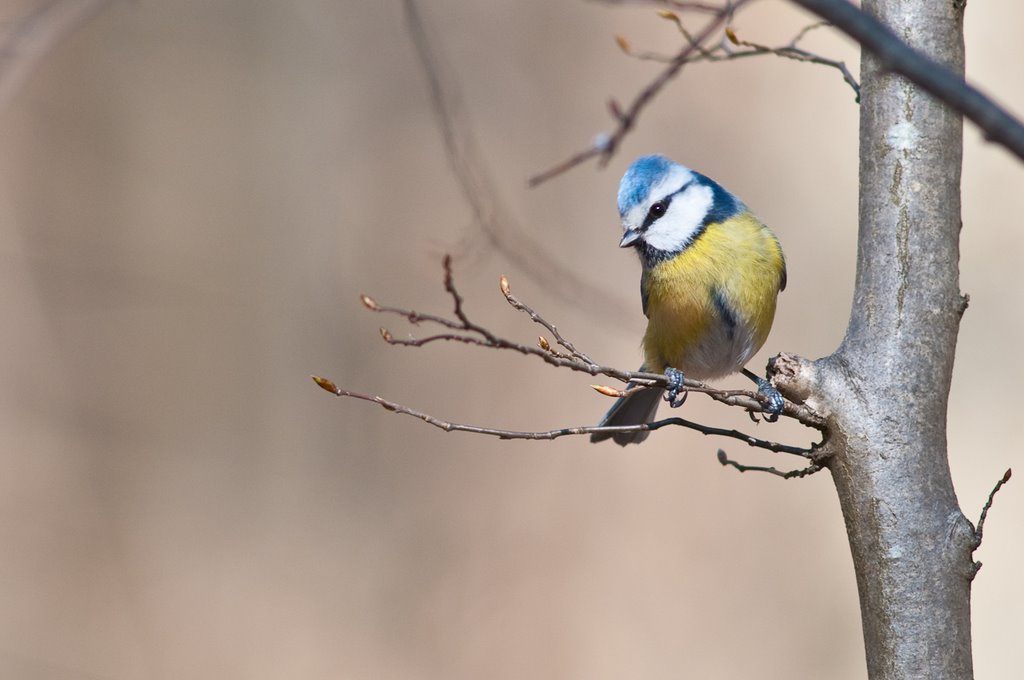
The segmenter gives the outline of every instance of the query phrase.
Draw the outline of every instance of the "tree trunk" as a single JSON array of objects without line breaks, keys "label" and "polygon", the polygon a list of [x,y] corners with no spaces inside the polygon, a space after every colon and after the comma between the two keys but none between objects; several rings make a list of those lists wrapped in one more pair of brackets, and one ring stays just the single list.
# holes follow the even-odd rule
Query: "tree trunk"
[{"label": "tree trunk", "polygon": [[[958,507],[947,461],[946,413],[959,321],[966,303],[958,288],[962,118],[903,78],[882,71],[876,58],[864,51],[861,72],[859,248],[854,302],[845,339],[834,355],[801,367],[809,402],[828,416],[831,436],[825,452],[836,485],[847,528],[858,583],[869,678],[972,678],[969,589],[974,572],[975,531]],[[963,74],[962,12],[952,0],[864,0],[863,8],[891,27],[905,42]]]}]

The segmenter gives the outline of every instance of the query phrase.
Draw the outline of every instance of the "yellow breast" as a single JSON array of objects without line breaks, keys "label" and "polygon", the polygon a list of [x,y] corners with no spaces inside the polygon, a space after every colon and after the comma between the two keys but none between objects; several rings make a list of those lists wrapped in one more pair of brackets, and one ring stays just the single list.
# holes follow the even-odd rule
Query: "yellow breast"
[{"label": "yellow breast", "polygon": [[642,284],[647,300],[646,307],[649,323],[644,339],[645,368],[660,372],[671,365],[694,379],[714,379],[738,371],[765,342],[774,318],[777,294],[784,284],[785,266],[782,251],[774,235],[751,214],[746,212],[722,222],[709,225],[697,239],[674,258],[659,263],[645,271]]}]

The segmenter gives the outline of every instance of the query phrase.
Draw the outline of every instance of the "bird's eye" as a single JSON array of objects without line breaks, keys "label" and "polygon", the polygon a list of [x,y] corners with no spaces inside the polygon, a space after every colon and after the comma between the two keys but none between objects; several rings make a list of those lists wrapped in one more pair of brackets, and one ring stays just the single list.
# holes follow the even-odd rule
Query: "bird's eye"
[{"label": "bird's eye", "polygon": [[658,218],[664,215],[667,210],[667,205],[666,201],[662,200],[655,203],[650,207],[649,212],[649,218]]}]

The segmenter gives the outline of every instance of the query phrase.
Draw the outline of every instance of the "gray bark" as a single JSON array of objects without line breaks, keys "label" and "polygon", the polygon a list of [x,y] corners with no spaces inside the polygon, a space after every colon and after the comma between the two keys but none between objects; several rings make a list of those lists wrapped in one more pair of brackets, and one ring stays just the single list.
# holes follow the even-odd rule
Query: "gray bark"
[{"label": "gray bark", "polygon": [[[869,678],[971,678],[970,586],[973,573],[974,528],[959,510],[947,462],[946,413],[959,321],[965,306],[958,284],[962,118],[901,77],[881,71],[877,58],[864,52],[861,75],[859,250],[854,302],[845,339],[833,356],[800,366],[794,389],[828,417],[831,435],[825,451],[846,522],[859,592]],[[962,12],[950,0],[864,0],[862,8],[878,17],[909,44],[963,74]]]}]

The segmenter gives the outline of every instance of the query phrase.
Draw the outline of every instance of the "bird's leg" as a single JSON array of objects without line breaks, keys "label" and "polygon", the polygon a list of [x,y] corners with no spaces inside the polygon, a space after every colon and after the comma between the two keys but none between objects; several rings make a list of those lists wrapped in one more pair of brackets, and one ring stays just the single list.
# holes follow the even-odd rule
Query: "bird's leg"
[{"label": "bird's leg", "polygon": [[676,408],[682,405],[685,401],[688,395],[684,385],[685,378],[683,372],[673,367],[666,367],[665,374],[668,381],[668,388],[664,398],[669,403],[672,408]]},{"label": "bird's leg", "polygon": [[765,414],[764,419],[768,422],[773,422],[777,421],[784,408],[785,401],[781,394],[774,388],[768,380],[755,374],[744,367],[741,372],[757,385],[758,394],[765,398],[766,403],[764,409]]}]

